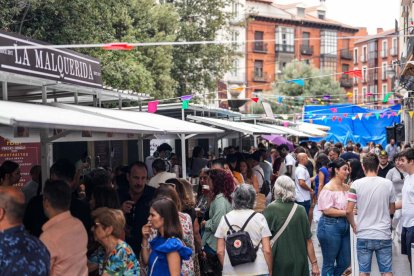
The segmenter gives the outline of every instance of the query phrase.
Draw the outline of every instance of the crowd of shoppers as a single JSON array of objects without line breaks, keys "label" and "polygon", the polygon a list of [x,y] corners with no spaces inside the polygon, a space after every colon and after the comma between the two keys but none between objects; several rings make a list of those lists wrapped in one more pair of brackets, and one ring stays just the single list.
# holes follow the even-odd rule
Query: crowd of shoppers
[{"label": "crowd of shoppers", "polygon": [[[292,151],[284,144],[268,149],[261,145],[251,153],[240,152],[235,148],[226,148],[219,159],[207,159],[201,147],[196,148],[190,161],[194,186],[187,180],[178,178],[164,158],[170,149],[166,146],[160,147],[160,157],[146,160],[150,168],[143,162],[133,162],[127,167],[116,169],[113,174],[102,168],[86,171],[82,169],[83,181],[79,181],[80,170],[67,160],[57,160],[50,169],[50,179],[43,186],[40,180],[40,167],[33,168],[32,183],[22,192],[14,186],[20,181],[20,169],[18,163],[7,161],[0,165],[0,238],[3,242],[0,246],[0,275],[59,275],[66,273],[77,275],[307,275],[342,275],[348,273],[351,262],[350,230],[357,236],[357,257],[360,273],[371,273],[371,254],[376,253],[380,273],[392,276],[392,230],[400,235],[402,252],[411,259],[411,244],[414,240],[413,188],[414,150],[410,148],[402,150],[391,142],[384,150],[370,143],[366,148],[352,144],[303,142]],[[245,246],[238,242],[231,246],[226,242],[233,231],[247,232],[255,255],[254,259],[239,265],[232,265],[229,249]],[[311,225],[314,221],[323,259],[319,265],[312,240]]]}]

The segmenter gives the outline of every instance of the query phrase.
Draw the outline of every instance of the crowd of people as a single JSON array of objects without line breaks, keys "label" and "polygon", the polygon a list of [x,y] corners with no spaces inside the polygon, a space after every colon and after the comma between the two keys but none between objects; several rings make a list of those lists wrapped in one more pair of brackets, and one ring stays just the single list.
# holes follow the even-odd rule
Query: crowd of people
[{"label": "crowd of people", "polygon": [[[64,159],[57,160],[50,168],[50,178],[42,186],[39,166],[34,166],[30,172],[32,180],[22,188],[14,187],[21,177],[18,163],[7,160],[0,167],[0,275],[277,275],[349,275],[351,263],[350,230],[357,236],[357,258],[360,273],[371,273],[372,253],[375,251],[380,272],[384,275],[392,275],[392,234],[399,236],[403,253],[411,260],[411,244],[414,240],[414,149],[409,146],[399,147],[392,139],[385,149],[370,143],[364,147],[354,143],[303,142],[291,149],[285,144],[266,147],[262,144],[248,152],[241,152],[235,147],[226,147],[216,159],[206,159],[202,147],[196,146],[188,163],[191,179],[179,178],[179,162],[166,160],[171,156],[171,146],[165,144],[160,146],[157,157],[147,158],[146,162],[137,161],[111,172],[103,168],[87,170]],[[323,257],[322,263],[318,263],[312,239],[311,224],[316,225],[316,234]]]}]

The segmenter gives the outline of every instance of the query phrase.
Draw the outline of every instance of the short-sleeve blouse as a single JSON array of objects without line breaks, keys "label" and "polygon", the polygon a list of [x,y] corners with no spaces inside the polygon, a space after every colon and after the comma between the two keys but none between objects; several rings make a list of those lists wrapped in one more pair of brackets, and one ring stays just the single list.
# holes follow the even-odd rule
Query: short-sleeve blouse
[{"label": "short-sleeve blouse", "polygon": [[162,275],[170,275],[168,264],[167,255],[172,252],[177,252],[180,256],[181,260],[188,260],[192,254],[192,250],[184,245],[182,241],[176,238],[165,238],[158,236],[150,242],[151,252],[149,259],[149,269],[148,274],[149,276]]},{"label": "short-sleeve blouse", "polygon": [[93,254],[89,260],[92,263],[98,264],[99,270],[99,275],[102,275],[104,273],[111,275],[140,275],[140,268],[139,263],[132,249],[128,244],[123,241],[120,241],[115,248],[108,257],[105,262],[105,251],[103,247],[99,247],[96,253]]},{"label": "short-sleeve blouse", "polygon": [[332,191],[328,189],[323,189],[320,193],[320,194],[318,198],[318,207],[319,211],[322,211],[330,208],[334,208],[340,210],[345,210],[347,206],[348,200],[348,192],[346,191]]}]

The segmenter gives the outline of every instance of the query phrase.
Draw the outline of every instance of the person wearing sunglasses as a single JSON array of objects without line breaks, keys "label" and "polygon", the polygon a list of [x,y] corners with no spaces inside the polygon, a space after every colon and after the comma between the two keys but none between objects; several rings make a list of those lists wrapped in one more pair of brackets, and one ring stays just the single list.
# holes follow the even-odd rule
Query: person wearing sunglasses
[{"label": "person wearing sunglasses", "polygon": [[92,212],[92,217],[94,222],[92,228],[94,238],[101,246],[90,256],[88,264],[89,272],[92,272],[98,269],[99,275],[139,275],[140,271],[139,263],[131,247],[121,239],[124,235],[125,219],[122,211],[105,207],[101,207]]}]

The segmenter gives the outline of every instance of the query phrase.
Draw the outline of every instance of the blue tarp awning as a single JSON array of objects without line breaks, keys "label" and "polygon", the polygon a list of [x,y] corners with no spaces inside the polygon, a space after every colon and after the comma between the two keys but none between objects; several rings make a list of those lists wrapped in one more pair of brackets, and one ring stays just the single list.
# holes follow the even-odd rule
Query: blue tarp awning
[{"label": "blue tarp awning", "polygon": [[357,105],[343,104],[338,105],[320,106],[311,106],[309,105],[304,107],[304,121],[327,126],[331,128],[326,137],[322,138],[311,138],[312,141],[318,141],[324,139],[328,141],[339,142],[344,144],[350,140],[356,143],[361,143],[363,146],[372,141],[385,147],[387,143],[386,138],[386,127],[400,123],[401,116],[397,113],[401,109],[401,105],[396,105],[382,110],[364,108]]}]

